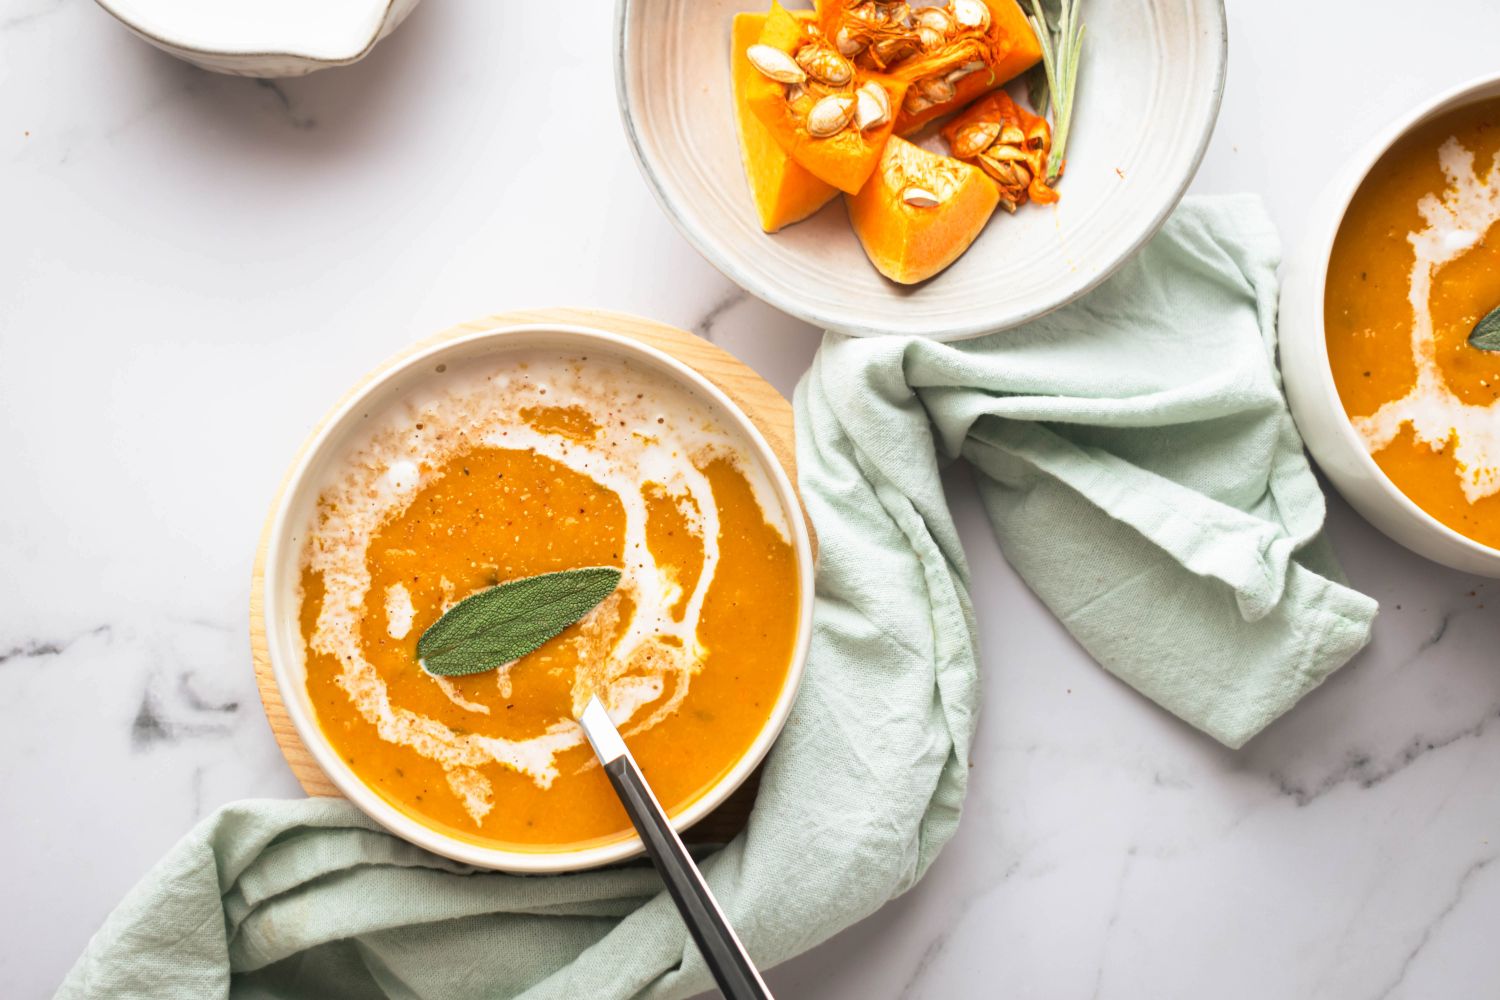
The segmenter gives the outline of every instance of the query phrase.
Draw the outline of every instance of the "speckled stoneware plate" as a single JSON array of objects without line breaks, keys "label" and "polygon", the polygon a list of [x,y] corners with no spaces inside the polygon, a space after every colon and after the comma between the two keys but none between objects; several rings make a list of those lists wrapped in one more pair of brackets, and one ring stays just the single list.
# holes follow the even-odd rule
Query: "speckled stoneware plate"
[{"label": "speckled stoneware plate", "polygon": [[[1087,33],[1061,202],[1055,209],[1030,207],[1012,217],[998,214],[971,249],[952,267],[924,284],[907,288],[886,280],[867,262],[838,199],[812,218],[771,236],[761,232],[744,179],[733,119],[728,51],[731,20],[735,11],[769,7],[758,0],[617,0],[617,95],[627,134],[649,186],[679,229],[712,264],[750,293],[814,325],[859,335],[912,334],[954,340],[1011,327],[1061,306],[1098,284],[1153,235],[1180,199],[1198,166],[1217,117],[1228,53],[1222,0],[1081,0]],[[928,139],[923,144],[942,151],[941,140]]]}]

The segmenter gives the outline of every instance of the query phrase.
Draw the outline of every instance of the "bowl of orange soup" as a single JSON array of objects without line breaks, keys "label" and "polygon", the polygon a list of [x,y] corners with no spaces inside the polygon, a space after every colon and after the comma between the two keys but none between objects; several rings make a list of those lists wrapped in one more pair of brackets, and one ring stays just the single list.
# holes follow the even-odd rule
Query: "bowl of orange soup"
[{"label": "bowl of orange soup", "polygon": [[1287,394],[1297,424],[1320,467],[1351,504],[1390,537],[1429,558],[1467,572],[1500,577],[1500,351],[1482,349],[1470,341],[1475,326],[1500,303],[1500,81],[1492,78],[1450,92],[1403,117],[1353,162],[1321,200],[1304,244],[1288,263],[1281,312],[1281,363]]},{"label": "bowl of orange soup", "polygon": [[[552,324],[512,326],[459,336],[404,356],[383,369],[333,413],[297,461],[271,523],[264,592],[267,645],[279,693],[301,740],[342,793],[390,831],[429,850],[478,866],[524,872],[572,870],[618,861],[641,846],[574,718],[584,676],[601,696],[676,826],[684,829],[722,802],[764,757],[791,709],[810,639],[813,564],[809,536],[792,484],[769,446],[745,413],[703,375],[659,350],[609,330]],[[588,615],[534,651],[495,669],[456,678],[429,674],[416,659],[422,632],[464,597],[512,580],[591,565],[619,568],[619,588]]]}]

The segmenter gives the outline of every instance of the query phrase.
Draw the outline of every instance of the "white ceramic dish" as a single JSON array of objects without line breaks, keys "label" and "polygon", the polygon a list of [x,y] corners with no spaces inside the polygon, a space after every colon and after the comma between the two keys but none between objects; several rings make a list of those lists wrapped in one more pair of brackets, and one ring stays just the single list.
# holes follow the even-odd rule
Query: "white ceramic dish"
[{"label": "white ceramic dish", "polygon": [[1293,416],[1311,454],[1345,499],[1380,530],[1411,550],[1450,567],[1485,576],[1500,577],[1500,551],[1483,545],[1449,528],[1418,507],[1387,478],[1366,449],[1343,408],[1330,367],[1324,323],[1325,285],[1330,254],[1348,206],[1370,170],[1396,141],[1416,127],[1457,108],[1483,100],[1500,98],[1500,78],[1488,77],[1449,91],[1404,114],[1347,163],[1316,200],[1304,238],[1284,267],[1280,314],[1280,367]]},{"label": "white ceramic dish", "polygon": [[787,523],[791,528],[799,566],[800,622],[788,677],[766,724],[744,757],[715,786],[672,820],[675,828],[686,829],[724,801],[763,759],[788,717],[802,674],[811,635],[813,592],[813,559],[809,536],[793,486],[765,440],[746,415],[706,378],[668,355],[622,335],[591,327],[556,325],[516,325],[462,336],[396,359],[332,413],[289,476],[271,526],[263,593],[268,649],[280,696],[301,740],[339,790],[372,818],[395,834],[430,851],[480,867],[528,873],[545,873],[589,868],[625,859],[643,850],[638,837],[577,851],[541,852],[496,850],[446,835],[418,822],[386,801],[357,777],[324,737],[307,693],[303,645],[298,623],[300,557],[319,493],[352,446],[368,433],[367,415],[380,413],[440,377],[435,368],[442,364],[457,371],[477,361],[502,366],[507,355],[540,347],[554,351],[585,350],[589,356],[619,357],[683,386],[707,402],[725,426],[737,431],[773,486]]},{"label": "white ceramic dish", "polygon": [[[998,215],[959,262],[921,286],[903,287],[884,279],[868,262],[849,226],[840,198],[813,217],[771,236],[761,232],[744,178],[734,125],[728,52],[731,18],[737,10],[768,8],[770,0],[618,0],[616,71],[621,114],[640,167],[658,200],[684,236],[727,277],[766,302],[814,325],[859,335],[908,334],[955,340],[1010,327],[1049,312],[1093,288],[1139,248],[1164,222],[1194,175],[1217,118],[1226,65],[1227,39],[1222,0],[1113,0],[1083,3],[1087,33],[1061,202],[1055,209],[1029,208],[1011,216]],[[923,142],[942,151],[941,140]]]},{"label": "white ceramic dish", "polygon": [[226,74],[267,78],[297,76],[358,61],[402,22],[419,0],[319,0],[315,4],[296,0],[97,0],[98,4],[143,39],[169,53],[204,68]]}]

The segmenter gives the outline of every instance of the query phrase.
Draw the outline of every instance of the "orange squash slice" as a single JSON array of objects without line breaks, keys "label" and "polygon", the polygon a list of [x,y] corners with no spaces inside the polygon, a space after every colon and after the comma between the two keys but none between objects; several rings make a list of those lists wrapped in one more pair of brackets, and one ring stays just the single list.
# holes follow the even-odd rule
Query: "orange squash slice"
[{"label": "orange squash slice", "polygon": [[838,189],[816,177],[791,158],[775,140],[766,126],[748,107],[748,97],[752,84],[761,77],[746,55],[747,48],[759,42],[768,15],[754,12],[740,12],[733,19],[731,50],[732,84],[743,165],[763,230],[771,233],[810,216],[839,193]]},{"label": "orange squash slice", "polygon": [[756,115],[779,146],[814,177],[847,193],[858,192],[875,167],[905,95],[906,83],[876,73],[858,72],[821,36],[813,19],[798,18],[773,2],[758,43],[735,54],[744,57],[756,72],[744,82],[744,104]]},{"label": "orange squash slice", "polygon": [[868,184],[856,195],[845,197],[850,220],[869,259],[883,275],[901,284],[915,284],[936,275],[964,253],[981,231],[1000,201],[997,187],[975,166],[927,151],[899,137],[891,137]]},{"label": "orange squash slice", "polygon": [[945,6],[928,6],[912,11],[903,3],[882,3],[871,0],[816,0],[821,32],[860,69],[882,72],[910,83],[894,128],[897,135],[909,135],[935,119],[953,111],[1020,74],[1041,60],[1041,45],[1017,0],[949,0]]},{"label": "orange squash slice", "polygon": [[1029,200],[1044,204],[1056,203],[1059,195],[1046,183],[1046,164],[1050,151],[1052,136],[1047,121],[1023,109],[1004,91],[995,91],[984,97],[943,127],[942,134],[954,156],[979,167],[993,180],[999,191],[1000,204],[1011,212]]}]

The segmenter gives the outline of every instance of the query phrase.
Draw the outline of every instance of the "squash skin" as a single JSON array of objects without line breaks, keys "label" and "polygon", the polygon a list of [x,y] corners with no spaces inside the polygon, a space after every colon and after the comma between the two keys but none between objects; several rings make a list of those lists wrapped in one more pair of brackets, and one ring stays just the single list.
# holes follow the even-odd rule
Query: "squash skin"
[{"label": "squash skin", "polygon": [[838,189],[816,177],[793,159],[782,149],[766,126],[747,104],[752,82],[762,77],[745,56],[746,49],[760,40],[767,17],[766,13],[742,12],[734,16],[731,37],[732,86],[742,161],[751,193],[763,231],[772,233],[812,215],[839,194]]},{"label": "squash skin", "polygon": [[[999,203],[998,189],[979,169],[960,161],[928,152],[899,137],[889,139],[880,163],[867,184],[858,194],[845,197],[850,221],[869,259],[884,276],[900,284],[914,284],[930,279],[957,260],[979,235]],[[941,192],[942,203],[930,208],[915,207],[903,201],[903,192],[908,183]]]},{"label": "squash skin", "polygon": [[[816,178],[850,194],[858,192],[875,168],[887,139],[892,133],[897,115],[893,114],[885,123],[862,133],[851,126],[828,138],[816,138],[808,133],[801,118],[787,103],[783,86],[756,72],[746,83],[746,104],[787,154]],[[818,35],[816,24],[812,20],[795,17],[773,0],[759,42],[792,54],[805,39]],[[900,108],[906,92],[906,82],[876,73],[856,72],[854,86],[873,80],[885,88],[893,112]]]}]

